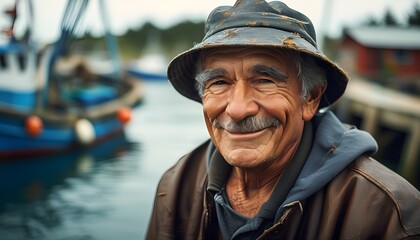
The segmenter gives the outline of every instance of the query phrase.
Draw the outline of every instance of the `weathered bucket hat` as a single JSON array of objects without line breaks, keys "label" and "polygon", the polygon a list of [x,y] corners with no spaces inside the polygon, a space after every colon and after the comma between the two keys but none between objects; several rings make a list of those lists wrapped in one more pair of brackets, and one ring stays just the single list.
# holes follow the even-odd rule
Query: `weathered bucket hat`
[{"label": "weathered bucket hat", "polygon": [[207,20],[205,28],[205,36],[202,41],[194,46],[189,50],[182,53],[175,57],[170,63],[168,67],[168,78],[175,89],[184,96],[200,103],[201,99],[195,87],[195,83],[196,65],[203,50],[208,49],[226,47],[242,47],[246,46],[283,48],[295,50],[303,54],[307,54],[315,58],[317,63],[326,70],[327,75],[328,85],[320,104],[319,108],[324,108],[335,102],[344,92],[349,79],[346,73],[336,64],[329,59],[321,52],[317,49],[316,38],[316,34],[311,20],[303,14],[290,8],[285,4],[279,1],[268,2],[261,0],[238,0],[234,6],[222,6],[218,7],[211,12]]}]

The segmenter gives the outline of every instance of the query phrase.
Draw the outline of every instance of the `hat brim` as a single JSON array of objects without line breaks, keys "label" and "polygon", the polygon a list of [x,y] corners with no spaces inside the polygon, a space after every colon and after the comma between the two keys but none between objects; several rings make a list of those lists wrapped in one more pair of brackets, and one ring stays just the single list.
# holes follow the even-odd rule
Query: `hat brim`
[{"label": "hat brim", "polygon": [[260,27],[247,27],[243,28],[237,28],[224,30],[214,34],[196,45],[192,48],[176,56],[170,63],[168,67],[168,79],[176,90],[184,96],[190,99],[201,103],[201,99],[195,87],[195,83],[196,65],[199,59],[201,50],[226,47],[264,47],[290,49],[314,57],[319,66],[325,69],[327,76],[327,87],[324,96],[321,100],[319,108],[327,107],[332,104],[341,97],[345,90],[349,79],[348,75],[336,64],[330,60],[306,40],[298,34],[270,28]]}]

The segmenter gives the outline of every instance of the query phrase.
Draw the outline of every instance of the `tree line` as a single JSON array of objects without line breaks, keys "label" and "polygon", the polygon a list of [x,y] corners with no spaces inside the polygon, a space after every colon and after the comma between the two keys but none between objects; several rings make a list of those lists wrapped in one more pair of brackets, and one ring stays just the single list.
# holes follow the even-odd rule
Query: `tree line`
[{"label": "tree line", "polygon": [[390,9],[387,9],[381,19],[376,19],[373,17],[371,17],[367,20],[366,25],[371,26],[379,26],[383,25],[388,26],[415,26],[420,27],[420,5],[419,3],[415,3],[411,11],[407,15],[405,22],[401,23],[397,19]]},{"label": "tree line", "polygon": [[[152,47],[154,48],[158,47],[158,50],[169,58],[173,57],[177,54],[192,47],[194,43],[201,41],[204,36],[204,21],[193,22],[193,21],[186,20],[164,29],[158,27],[153,24],[154,23],[148,22],[134,29],[129,29],[125,34],[117,37],[120,51],[123,58],[127,59],[138,58]],[[365,21],[364,25],[373,26],[415,26],[420,27],[420,4],[416,3],[408,14],[407,13],[406,21],[402,23],[398,22],[397,19],[390,9],[386,10],[383,16],[378,19],[371,17]],[[88,34],[83,37],[83,41],[89,46],[97,46],[98,43],[95,38]]]},{"label": "tree line", "polygon": [[193,43],[201,41],[204,36],[204,21],[196,22],[188,21],[188,20],[179,23],[168,28],[162,29],[156,26],[152,22],[147,22],[138,29],[130,29],[122,36],[118,37],[119,45],[123,48],[121,49],[125,54],[136,53],[140,53],[147,50],[148,47],[154,47],[159,46],[162,53],[170,57],[174,56],[181,51],[188,49],[193,46]]}]

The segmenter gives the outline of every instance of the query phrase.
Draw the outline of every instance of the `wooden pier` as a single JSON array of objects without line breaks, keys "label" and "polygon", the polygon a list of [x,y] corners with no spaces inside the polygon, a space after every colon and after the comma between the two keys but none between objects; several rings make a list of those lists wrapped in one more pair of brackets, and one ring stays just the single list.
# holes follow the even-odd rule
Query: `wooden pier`
[{"label": "wooden pier", "polygon": [[[403,177],[412,182],[420,178],[416,175],[420,174],[419,154],[420,140],[420,98],[415,96],[410,95],[372,83],[359,78],[356,78],[351,80],[345,94],[337,104],[337,111],[339,116],[357,116],[361,119],[360,128],[369,132],[376,138],[380,138],[379,127],[382,126],[402,132],[406,134],[404,141],[398,168],[397,170]],[[392,146],[380,146],[380,148],[387,148]]]}]

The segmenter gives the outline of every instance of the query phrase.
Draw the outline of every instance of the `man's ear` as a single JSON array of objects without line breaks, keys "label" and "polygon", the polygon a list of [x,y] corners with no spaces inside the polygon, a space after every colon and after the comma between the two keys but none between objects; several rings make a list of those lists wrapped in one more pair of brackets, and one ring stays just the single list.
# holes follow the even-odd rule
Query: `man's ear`
[{"label": "man's ear", "polygon": [[309,96],[306,97],[303,101],[303,114],[302,116],[304,121],[308,121],[312,119],[312,118],[316,113],[318,109],[318,107],[320,103],[321,98],[326,88],[326,84],[325,86],[319,86],[312,90]]}]

